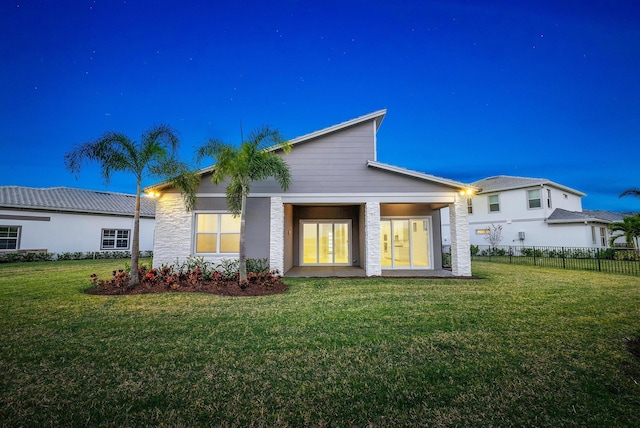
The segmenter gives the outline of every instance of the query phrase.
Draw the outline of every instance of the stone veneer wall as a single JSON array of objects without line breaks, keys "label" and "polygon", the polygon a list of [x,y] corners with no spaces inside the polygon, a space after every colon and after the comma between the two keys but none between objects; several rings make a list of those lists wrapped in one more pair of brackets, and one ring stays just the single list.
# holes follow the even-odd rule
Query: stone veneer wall
[{"label": "stone veneer wall", "polygon": [[155,232],[153,266],[158,267],[164,264],[173,264],[177,260],[182,261],[191,254],[191,240],[193,215],[185,209],[183,198],[179,193],[165,193],[157,200],[156,207],[156,228]]},{"label": "stone veneer wall", "polygon": [[377,276],[381,275],[381,261],[380,226],[380,202],[367,202],[365,205],[365,243],[366,247],[365,262],[365,274],[368,276]]},{"label": "stone veneer wall", "polygon": [[467,212],[467,204],[466,197],[457,195],[453,204],[449,206],[451,245],[451,252],[452,274],[455,276],[471,276],[471,265],[469,228]]},{"label": "stone veneer wall", "polygon": [[284,275],[284,240],[285,236],[284,231],[284,207],[281,197],[271,197],[270,220],[270,238],[269,265],[271,270],[278,270],[280,274]]}]

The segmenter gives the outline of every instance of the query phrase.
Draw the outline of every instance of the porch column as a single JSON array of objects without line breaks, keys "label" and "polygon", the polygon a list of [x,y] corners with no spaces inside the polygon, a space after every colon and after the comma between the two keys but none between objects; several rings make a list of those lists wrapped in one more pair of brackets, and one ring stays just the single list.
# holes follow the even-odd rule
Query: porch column
[{"label": "porch column", "polygon": [[365,272],[366,276],[381,276],[381,270],[380,217],[380,202],[367,202],[365,205],[364,221],[365,219]]},{"label": "porch column", "polygon": [[466,197],[462,195],[456,195],[453,205],[452,203],[449,207],[451,242],[451,252],[452,274],[455,276],[471,276],[471,267],[470,244],[467,204]]},{"label": "porch column", "polygon": [[186,210],[183,200],[179,193],[164,193],[156,202],[156,219],[153,260],[153,267],[158,268],[165,264],[169,265],[178,261],[182,261],[191,255],[191,249],[193,232],[192,228],[193,218],[193,213]]},{"label": "porch column", "polygon": [[281,197],[271,197],[270,210],[270,241],[269,260],[270,270],[277,270],[282,276],[284,273],[284,208]]}]

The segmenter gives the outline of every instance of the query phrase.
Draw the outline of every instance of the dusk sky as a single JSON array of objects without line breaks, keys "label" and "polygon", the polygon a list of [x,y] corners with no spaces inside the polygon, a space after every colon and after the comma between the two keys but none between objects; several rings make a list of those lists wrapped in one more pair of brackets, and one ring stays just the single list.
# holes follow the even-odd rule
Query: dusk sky
[{"label": "dusk sky", "polygon": [[77,179],[64,168],[63,157],[74,145],[92,140],[107,131],[120,131],[137,140],[144,130],[164,122],[179,131],[182,158],[191,162],[195,148],[211,137],[239,144],[241,122],[245,132],[264,123],[279,129],[289,139],[382,109],[388,110],[377,137],[378,161],[468,183],[497,174],[545,178],[586,193],[583,208],[640,212],[640,198],[617,198],[627,188],[640,187],[640,3],[636,0],[590,0],[508,1],[504,0],[376,1],[172,1],[0,0],[0,146],[3,158],[0,184],[39,187],[65,186],[130,193],[136,192],[133,176],[117,175],[106,187],[96,167],[87,165]]}]

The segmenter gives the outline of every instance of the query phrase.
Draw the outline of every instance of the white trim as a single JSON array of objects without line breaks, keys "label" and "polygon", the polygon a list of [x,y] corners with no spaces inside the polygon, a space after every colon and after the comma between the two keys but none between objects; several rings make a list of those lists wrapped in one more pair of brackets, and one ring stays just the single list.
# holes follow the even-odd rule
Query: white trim
[{"label": "white trim", "polygon": [[349,127],[372,120],[373,120],[376,126],[376,132],[386,114],[386,109],[382,109],[366,115],[362,116],[337,124],[293,139],[288,142],[292,145],[294,145],[304,141],[314,139]]},{"label": "white trim", "polygon": [[[455,199],[457,192],[408,192],[404,193],[383,194],[377,193],[277,193],[251,193],[248,198],[266,198],[281,197],[283,203],[317,204],[328,203],[348,203],[352,204],[357,203],[375,202],[388,203],[436,203],[451,204]],[[226,198],[226,195],[222,193],[202,193],[197,195],[198,198]]]}]

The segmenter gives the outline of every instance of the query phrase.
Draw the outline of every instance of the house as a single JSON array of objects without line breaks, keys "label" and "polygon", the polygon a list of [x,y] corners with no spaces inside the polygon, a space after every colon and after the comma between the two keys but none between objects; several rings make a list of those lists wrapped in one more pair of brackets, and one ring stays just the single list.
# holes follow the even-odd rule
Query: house
[{"label": "house", "polygon": [[[253,183],[247,204],[247,257],[268,259],[271,268],[286,274],[299,267],[332,268],[345,266],[359,268],[366,276],[377,276],[388,270],[412,270],[416,273],[443,268],[440,240],[441,208],[450,207],[452,244],[452,275],[467,276],[471,275],[467,222],[466,199],[459,193],[467,187],[462,183],[378,162],[376,154],[376,134],[386,114],[385,109],[290,140],[293,150],[287,156],[278,150],[290,167],[292,184],[286,193],[272,179]],[[216,186],[210,180],[213,167],[202,169],[195,209],[191,213],[185,210],[180,194],[164,182],[146,189],[162,192],[156,204],[156,239],[154,249],[154,265],[170,264],[191,256],[202,257],[213,262],[237,257],[239,245],[239,221],[228,212],[225,196],[226,182]]]},{"label": "house", "polygon": [[[65,187],[37,188],[14,186],[0,186],[0,251],[23,251],[36,250],[56,253],[73,252],[130,251],[135,207],[135,195],[110,192],[96,191]],[[153,249],[153,243],[155,216],[155,201],[151,198],[143,197],[141,203],[140,228],[140,251],[148,251]]]},{"label": "house", "polygon": [[[587,247],[601,248],[609,245],[608,224],[622,219],[623,214],[604,211],[588,211],[582,209],[582,198],[585,194],[579,191],[543,178],[518,177],[501,175],[486,178],[471,184],[480,191],[467,199],[467,208],[469,216],[470,240],[471,245],[485,246],[490,244],[486,239],[492,227],[502,226],[502,240],[500,245]],[[448,223],[443,221],[443,244],[447,245]]]}]

